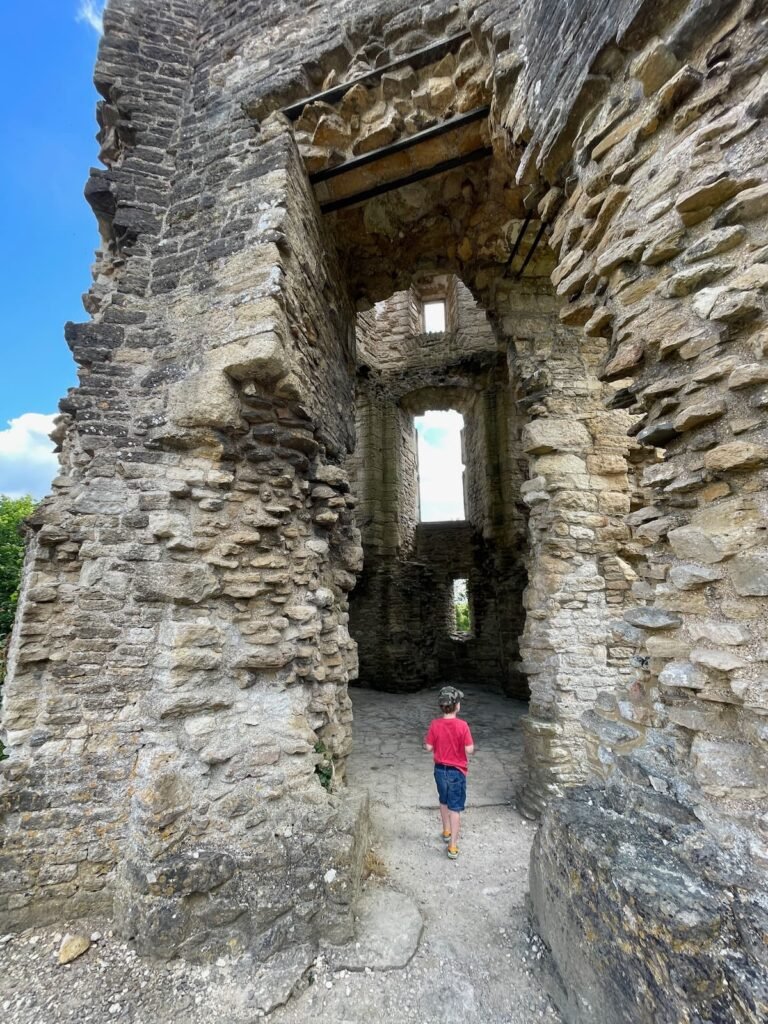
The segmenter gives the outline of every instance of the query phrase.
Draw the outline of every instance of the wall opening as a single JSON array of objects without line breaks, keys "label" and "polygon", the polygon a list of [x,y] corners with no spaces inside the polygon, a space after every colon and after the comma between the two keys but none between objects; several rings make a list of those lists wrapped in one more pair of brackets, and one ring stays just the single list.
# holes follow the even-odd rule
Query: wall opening
[{"label": "wall opening", "polygon": [[446,329],[446,301],[440,300],[423,302],[422,307],[422,312],[423,328],[425,333],[443,333]]},{"label": "wall opening", "polygon": [[465,577],[452,580],[450,593],[451,599],[451,635],[457,639],[465,639],[471,636],[473,632],[473,619],[470,599],[469,580]]},{"label": "wall opening", "polygon": [[414,420],[417,440],[419,507],[420,522],[434,522],[464,521],[466,517],[464,475],[463,441],[464,417],[455,410],[429,410]]}]

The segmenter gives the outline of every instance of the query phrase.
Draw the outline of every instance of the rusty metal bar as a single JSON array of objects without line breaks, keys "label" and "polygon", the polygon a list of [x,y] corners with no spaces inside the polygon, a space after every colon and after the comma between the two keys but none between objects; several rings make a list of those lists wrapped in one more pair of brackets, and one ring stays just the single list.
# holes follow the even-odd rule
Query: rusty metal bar
[{"label": "rusty metal bar", "polygon": [[382,74],[406,65],[419,68],[436,61],[457,48],[467,39],[472,37],[468,29],[391,62],[346,82],[330,88],[299,101],[282,109],[281,113],[293,121],[299,117],[305,106],[318,101],[333,103],[342,98],[353,86],[380,78]]},{"label": "rusty metal bar", "polygon": [[532,211],[528,211],[516,238],[513,248],[505,264],[503,276],[505,276],[511,265],[517,253],[524,235],[529,225],[532,215]]},{"label": "rusty metal bar", "polygon": [[310,174],[310,183],[316,184],[355,170],[391,155],[408,149],[452,131],[457,130],[488,115],[491,108],[487,105],[454,117],[420,132],[335,166]]},{"label": "rusty metal bar", "polygon": [[546,228],[546,223],[542,221],[539,228],[532,245],[528,252],[522,265],[515,276],[518,280],[522,275],[534,253]]},{"label": "rusty metal bar", "polygon": [[413,173],[407,176],[377,185],[372,188],[356,194],[326,203],[320,205],[321,213],[330,213],[367,200],[388,192],[453,169],[470,162],[476,161],[492,155],[492,147],[481,147],[466,154],[443,161],[433,166]]}]

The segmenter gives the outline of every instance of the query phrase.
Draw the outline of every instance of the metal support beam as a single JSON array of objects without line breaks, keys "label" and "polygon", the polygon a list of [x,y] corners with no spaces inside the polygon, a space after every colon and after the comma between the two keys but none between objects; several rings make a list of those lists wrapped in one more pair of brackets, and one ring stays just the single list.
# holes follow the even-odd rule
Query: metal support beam
[{"label": "metal support beam", "polygon": [[491,108],[487,105],[456,116],[413,135],[402,138],[393,143],[357,157],[338,165],[321,170],[310,175],[310,183],[316,184],[353,171],[394,154],[406,150],[452,131],[458,130],[467,125],[487,116]]},{"label": "metal support beam", "polygon": [[305,106],[320,101],[331,104],[342,98],[352,87],[358,84],[376,80],[389,71],[408,65],[417,69],[439,60],[446,54],[455,50],[467,39],[471,37],[469,30],[465,30],[398,59],[339,85],[330,88],[299,101],[287,107],[283,108],[281,112],[294,122],[301,114]]},{"label": "metal support beam", "polygon": [[455,157],[409,175],[389,182],[385,182],[362,192],[320,205],[321,213],[330,213],[367,200],[385,193],[448,171],[468,163],[479,160],[492,155],[493,151],[491,147],[481,147],[464,155]]},{"label": "metal support beam", "polygon": [[546,222],[542,221],[539,228],[532,245],[528,252],[524,261],[521,267],[515,276],[518,280],[522,275],[533,255],[544,233],[546,226]]},{"label": "metal support beam", "polygon": [[532,217],[532,211],[528,211],[521,227],[518,232],[514,245],[506,262],[504,268],[504,272],[502,276],[506,276],[509,269],[519,249],[522,240]]}]

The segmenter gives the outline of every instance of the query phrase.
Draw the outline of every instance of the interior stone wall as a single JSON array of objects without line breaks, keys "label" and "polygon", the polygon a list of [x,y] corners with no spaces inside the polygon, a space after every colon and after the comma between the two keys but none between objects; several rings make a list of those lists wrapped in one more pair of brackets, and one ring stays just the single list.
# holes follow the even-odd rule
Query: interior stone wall
[{"label": "interior stone wall", "polygon": [[[348,464],[354,492],[359,497],[356,514],[365,553],[365,566],[351,602],[351,627],[360,651],[360,684],[393,691],[409,691],[452,681],[481,683],[524,699],[528,689],[519,669],[518,639],[523,625],[525,519],[518,514],[521,468],[510,456],[508,445],[509,420],[515,418],[506,366],[491,324],[464,285],[453,277],[419,280],[413,287],[377,304],[374,313],[359,316],[358,445]],[[466,522],[439,524],[420,521],[414,418],[428,409],[460,410],[464,418]],[[451,590],[455,578],[468,578],[474,628],[469,636],[457,637],[452,619]],[[424,334],[420,303],[438,296],[447,302],[447,332]]]}]

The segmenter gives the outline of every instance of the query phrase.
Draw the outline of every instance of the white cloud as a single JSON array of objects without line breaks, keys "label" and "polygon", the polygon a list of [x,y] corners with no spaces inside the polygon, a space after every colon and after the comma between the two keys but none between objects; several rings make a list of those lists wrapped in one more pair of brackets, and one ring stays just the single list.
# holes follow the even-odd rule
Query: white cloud
[{"label": "white cloud", "polygon": [[51,482],[58,470],[58,458],[53,452],[54,446],[47,435],[53,430],[55,416],[36,413],[26,413],[8,421],[8,428],[0,431],[0,493],[13,498],[29,495],[35,498],[41,498],[49,492]]},{"label": "white cloud", "polygon": [[418,450],[421,522],[460,520],[465,518],[463,487],[463,468],[461,452],[461,430],[463,426],[463,417],[455,411],[429,411],[416,419]]},{"label": "white cloud", "polygon": [[103,31],[103,12],[106,5],[106,0],[80,0],[80,3],[76,18],[77,21],[84,22],[90,25],[100,35]]}]

